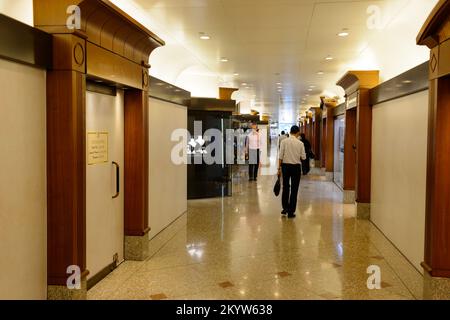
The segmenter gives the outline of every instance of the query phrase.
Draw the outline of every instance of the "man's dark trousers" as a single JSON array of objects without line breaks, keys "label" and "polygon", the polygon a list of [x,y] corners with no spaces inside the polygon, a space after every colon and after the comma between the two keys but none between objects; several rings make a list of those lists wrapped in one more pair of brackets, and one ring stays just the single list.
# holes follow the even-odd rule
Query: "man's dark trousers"
[{"label": "man's dark trousers", "polygon": [[283,209],[289,214],[292,215],[294,214],[296,210],[298,193],[301,177],[301,164],[296,165],[290,164],[282,164],[283,185],[282,200]]},{"label": "man's dark trousers", "polygon": [[249,179],[254,180],[258,179],[258,174],[260,162],[260,150],[258,149],[250,149],[249,152]]}]

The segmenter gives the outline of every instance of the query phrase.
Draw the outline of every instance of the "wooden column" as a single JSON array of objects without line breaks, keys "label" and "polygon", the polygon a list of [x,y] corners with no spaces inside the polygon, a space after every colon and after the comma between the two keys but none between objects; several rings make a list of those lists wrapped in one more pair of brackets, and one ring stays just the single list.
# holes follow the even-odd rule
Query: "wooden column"
[{"label": "wooden column", "polygon": [[[66,295],[69,299],[83,299],[86,295],[86,277],[89,273],[86,269],[86,164],[85,141],[85,116],[86,58],[85,53],[86,41],[82,36],[73,34],[62,34],[53,36],[53,69],[48,71],[47,76],[47,183],[48,201],[47,218],[48,228],[47,232],[48,258],[48,299],[56,299]],[[68,277],[67,270],[69,266],[78,266],[82,273],[82,285],[85,290],[69,291],[66,286]]]},{"label": "wooden column", "polygon": [[326,172],[327,180],[333,181],[334,176],[334,109],[337,105],[336,101],[326,101],[325,106],[327,107],[326,136]]},{"label": "wooden column", "polygon": [[[370,99],[369,90],[373,88],[379,84],[379,71],[349,71],[336,83],[346,91],[346,109],[348,110],[356,108],[356,169],[355,196],[357,207],[357,217],[363,219],[369,219],[370,215],[371,187],[371,166],[372,132],[372,108],[370,104]],[[348,162],[346,166],[350,168],[351,164]],[[348,131],[349,139],[352,132]],[[347,179],[352,179],[351,174]],[[354,156],[350,154],[350,157]]]},{"label": "wooden column", "polygon": [[431,49],[429,66],[430,88],[429,111],[427,181],[426,204],[425,255],[423,266],[426,272],[424,297],[430,299],[448,299],[450,290],[450,159],[450,40],[450,2],[441,0],[434,9],[424,25],[417,39],[418,44],[427,46]]},{"label": "wooden column", "polygon": [[313,134],[313,120],[311,114],[309,114],[307,119],[308,119],[307,133],[306,135],[308,140],[312,143],[313,137],[312,132]]},{"label": "wooden column", "polygon": [[149,160],[148,95],[148,90],[131,89],[126,91],[124,100],[125,104],[125,190],[125,259],[142,261],[148,257],[148,240],[147,235],[150,230],[149,226],[148,211]]},{"label": "wooden column", "polygon": [[343,197],[344,203],[355,203],[356,199],[355,193],[356,183],[356,144],[357,146],[356,137],[357,109],[355,108],[346,110],[345,123],[345,133],[344,156],[344,174],[343,183],[344,195]]},{"label": "wooden column", "polygon": [[322,110],[319,108],[315,108],[314,111],[314,124],[313,133],[314,131],[313,140],[313,149],[315,154],[316,166],[319,167],[321,163],[317,162],[321,159],[321,132],[322,114]]},{"label": "wooden column", "polygon": [[371,163],[372,141],[372,108],[370,105],[369,89],[361,89],[360,91],[359,104],[357,110],[356,135],[356,143],[357,147],[356,152],[356,183],[355,187],[356,193],[356,199],[358,210],[364,215],[366,210],[368,211],[370,207],[371,197]]},{"label": "wooden column", "polygon": [[321,159],[320,157],[321,164],[321,168],[326,168],[326,159],[327,155],[326,151],[327,141],[327,119],[326,117],[322,119],[321,130],[322,131],[321,138]]}]

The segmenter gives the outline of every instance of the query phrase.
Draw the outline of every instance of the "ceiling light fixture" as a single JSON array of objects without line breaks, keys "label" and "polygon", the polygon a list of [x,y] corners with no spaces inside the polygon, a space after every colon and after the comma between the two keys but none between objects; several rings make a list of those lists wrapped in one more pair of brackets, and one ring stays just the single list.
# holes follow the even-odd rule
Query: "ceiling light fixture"
[{"label": "ceiling light fixture", "polygon": [[219,60],[222,62],[228,62],[229,61],[228,58],[227,58],[224,57]]},{"label": "ceiling light fixture", "polygon": [[336,34],[340,37],[345,37],[349,36],[350,32],[349,34],[348,29],[343,29],[340,33]]},{"label": "ceiling light fixture", "polygon": [[329,55],[329,56],[326,57],[325,60],[330,61],[334,59],[333,57]]},{"label": "ceiling light fixture", "polygon": [[210,36],[203,33],[200,33],[200,39],[203,40],[210,40],[211,38]]},{"label": "ceiling light fixture", "polygon": [[325,74],[324,73],[323,71],[320,71],[316,74],[321,75]]},{"label": "ceiling light fixture", "polygon": [[249,84],[246,83],[242,83],[242,86],[247,86]]},{"label": "ceiling light fixture", "polygon": [[239,76],[239,73],[235,73],[232,75],[236,76]]}]

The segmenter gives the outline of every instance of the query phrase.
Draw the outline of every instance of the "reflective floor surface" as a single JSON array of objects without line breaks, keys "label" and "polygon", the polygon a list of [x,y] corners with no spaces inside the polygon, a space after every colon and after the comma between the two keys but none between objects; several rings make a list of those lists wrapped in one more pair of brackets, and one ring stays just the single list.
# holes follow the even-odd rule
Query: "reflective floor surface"
[{"label": "reflective floor surface", "polygon": [[[245,170],[241,169],[235,176],[233,197],[227,198],[190,201],[188,205],[187,224],[181,226],[162,248],[145,262],[125,262],[115,271],[88,292],[88,299],[174,299],[178,300],[229,299],[281,299],[285,300],[326,299],[422,299],[423,278],[380,232],[372,223],[355,219],[355,206],[342,204],[342,194],[333,182],[326,182],[317,169],[310,177],[302,178],[296,219],[289,220],[281,216],[280,198],[276,198],[272,191],[276,176],[261,176],[257,182],[249,182]],[[370,266],[381,271],[381,289],[369,289],[367,283],[370,275],[366,272]]]}]

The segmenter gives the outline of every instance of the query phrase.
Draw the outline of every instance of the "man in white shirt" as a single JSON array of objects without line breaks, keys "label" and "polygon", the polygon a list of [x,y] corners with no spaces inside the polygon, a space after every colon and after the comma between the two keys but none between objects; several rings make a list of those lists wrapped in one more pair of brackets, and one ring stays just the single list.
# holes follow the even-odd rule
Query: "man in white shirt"
[{"label": "man in white shirt", "polygon": [[247,138],[246,144],[246,148],[247,154],[249,161],[249,181],[257,181],[258,174],[260,161],[260,146],[261,144],[260,139],[260,135],[257,128],[257,124],[252,124],[252,130]]},{"label": "man in white shirt", "polygon": [[290,133],[290,137],[282,142],[280,147],[278,175],[282,174],[283,180],[282,202],[283,208],[282,214],[284,215],[288,214],[288,218],[294,218],[296,217],[295,213],[297,205],[298,192],[301,178],[301,166],[302,160],[306,160],[307,158],[304,145],[298,138],[300,135],[300,130],[298,126],[293,126]]}]

